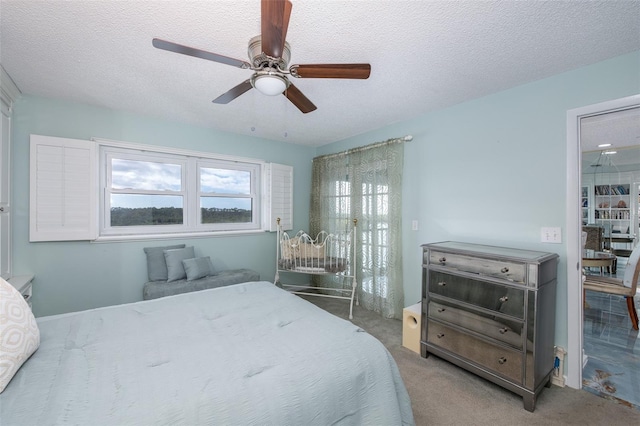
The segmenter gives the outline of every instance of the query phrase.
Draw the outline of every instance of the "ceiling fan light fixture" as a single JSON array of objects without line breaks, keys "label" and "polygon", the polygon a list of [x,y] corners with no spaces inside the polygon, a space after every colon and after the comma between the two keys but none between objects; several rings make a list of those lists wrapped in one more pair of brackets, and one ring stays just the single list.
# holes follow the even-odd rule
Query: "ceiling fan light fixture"
[{"label": "ceiling fan light fixture", "polygon": [[291,81],[289,76],[299,78],[368,79],[371,71],[371,65],[367,63],[311,64],[301,64],[289,66],[291,51],[290,46],[286,39],[292,7],[291,0],[261,0],[260,34],[249,39],[248,54],[250,62],[236,59],[215,53],[155,38],[152,41],[152,45],[156,48],[236,67],[245,70],[249,69],[255,72],[252,76],[211,101],[216,104],[227,104],[253,88],[265,95],[272,96],[282,94],[304,114],[314,111],[316,107]]},{"label": "ceiling fan light fixture", "polygon": [[267,73],[257,73],[252,77],[251,82],[254,88],[255,88],[264,95],[273,96],[281,94],[288,88],[289,83],[285,76],[269,72]]}]

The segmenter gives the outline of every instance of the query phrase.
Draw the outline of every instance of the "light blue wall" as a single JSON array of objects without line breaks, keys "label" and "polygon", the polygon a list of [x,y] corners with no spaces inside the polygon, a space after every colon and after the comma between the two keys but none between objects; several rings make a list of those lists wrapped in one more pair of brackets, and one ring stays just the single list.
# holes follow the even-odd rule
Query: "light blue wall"
[{"label": "light blue wall", "polygon": [[[640,52],[635,52],[428,114],[372,132],[319,148],[317,154],[321,155],[409,134],[414,136],[413,141],[405,144],[405,161],[403,181],[403,237],[405,306],[418,302],[421,295],[421,244],[438,241],[451,240],[516,247],[556,253],[560,256],[558,275],[556,342],[566,348],[567,340],[567,249],[566,244],[544,244],[540,242],[540,227],[558,225],[566,236],[566,116],[567,110],[640,93]],[[419,222],[419,231],[410,230],[413,219]]]},{"label": "light blue wall", "polygon": [[[444,240],[459,240],[555,252],[560,255],[557,312],[556,343],[566,347],[567,338],[566,297],[566,245],[540,244],[540,226],[559,226],[566,234],[565,203],[566,177],[566,110],[640,93],[640,51],[629,54],[428,114],[347,140],[315,149],[219,132],[127,114],[123,112],[27,96],[16,102],[13,125],[14,274],[35,272],[34,312],[43,315],[139,300],[146,275],[142,247],[150,244],[137,242],[100,244],[79,242],[57,243],[28,243],[28,137],[30,133],[85,139],[95,136],[138,143],[154,144],[257,158],[295,166],[295,229],[307,228],[308,221],[310,170],[299,165],[310,164],[311,157],[412,133],[414,140],[406,144],[403,213],[403,231],[405,306],[417,302],[420,297],[420,244]],[[273,276],[275,235],[265,235],[185,240],[204,254],[211,256],[219,269],[251,266],[269,281]],[[411,231],[411,220],[419,220],[419,231]]]},{"label": "light blue wall", "polygon": [[[13,274],[35,273],[33,307],[36,316],[60,313],[141,300],[143,284],[146,280],[146,266],[143,246],[162,245],[167,241],[104,243],[74,242],[29,243],[28,229],[29,215],[29,134],[38,134],[88,140],[92,137],[97,137],[143,144],[158,145],[266,160],[294,166],[294,229],[302,229],[308,226],[310,175],[310,164],[315,152],[314,148],[225,133],[97,107],[28,96],[24,96],[14,104],[12,144],[13,256]],[[217,270],[246,267],[259,271],[262,279],[273,281],[275,270],[275,232],[253,235],[175,240],[170,242],[194,245],[197,255],[207,255],[211,257]]]}]

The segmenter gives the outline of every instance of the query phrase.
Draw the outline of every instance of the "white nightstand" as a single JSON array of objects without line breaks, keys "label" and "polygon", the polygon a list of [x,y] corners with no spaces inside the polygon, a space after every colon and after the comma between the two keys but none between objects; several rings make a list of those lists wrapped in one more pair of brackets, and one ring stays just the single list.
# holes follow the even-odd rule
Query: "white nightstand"
[{"label": "white nightstand", "polygon": [[10,284],[20,292],[31,309],[32,304],[31,299],[33,290],[32,287],[33,275],[22,275],[18,276],[15,276],[7,280]]}]

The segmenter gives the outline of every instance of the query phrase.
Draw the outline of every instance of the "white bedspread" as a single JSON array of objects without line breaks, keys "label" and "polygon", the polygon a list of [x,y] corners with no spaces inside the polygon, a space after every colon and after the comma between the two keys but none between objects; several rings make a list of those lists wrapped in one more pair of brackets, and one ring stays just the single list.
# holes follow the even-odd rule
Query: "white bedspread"
[{"label": "white bedspread", "polygon": [[397,425],[414,424],[410,401],[393,359],[380,342],[351,323],[338,318],[267,282],[253,282],[135,303],[37,319],[41,334],[41,347],[24,365],[0,397],[0,424],[4,426],[69,424],[86,425],[334,425]]}]

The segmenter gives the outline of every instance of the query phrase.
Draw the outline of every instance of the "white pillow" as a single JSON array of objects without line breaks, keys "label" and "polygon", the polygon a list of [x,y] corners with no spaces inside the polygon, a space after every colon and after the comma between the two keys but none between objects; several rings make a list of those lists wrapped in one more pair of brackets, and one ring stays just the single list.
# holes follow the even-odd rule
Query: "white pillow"
[{"label": "white pillow", "polygon": [[21,294],[5,280],[0,278],[0,393],[3,392],[13,377],[25,361],[36,351],[40,343],[40,333],[34,315]]}]

